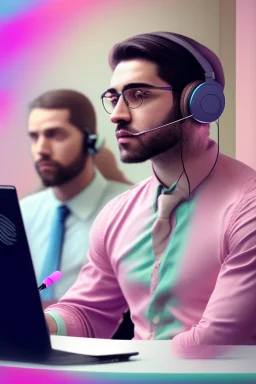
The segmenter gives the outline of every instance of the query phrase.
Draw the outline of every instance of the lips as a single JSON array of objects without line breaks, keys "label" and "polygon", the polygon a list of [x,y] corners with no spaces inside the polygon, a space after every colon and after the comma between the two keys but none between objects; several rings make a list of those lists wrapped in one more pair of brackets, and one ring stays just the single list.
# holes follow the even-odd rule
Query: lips
[{"label": "lips", "polygon": [[53,162],[49,161],[41,161],[37,163],[39,167],[40,166],[55,166],[55,164]]},{"label": "lips", "polygon": [[49,161],[41,161],[37,163],[37,167],[42,170],[46,169],[45,170],[56,168],[56,166],[53,162]]},{"label": "lips", "polygon": [[134,136],[131,134],[131,133],[125,130],[120,130],[116,132],[116,135],[117,139],[128,137]]}]

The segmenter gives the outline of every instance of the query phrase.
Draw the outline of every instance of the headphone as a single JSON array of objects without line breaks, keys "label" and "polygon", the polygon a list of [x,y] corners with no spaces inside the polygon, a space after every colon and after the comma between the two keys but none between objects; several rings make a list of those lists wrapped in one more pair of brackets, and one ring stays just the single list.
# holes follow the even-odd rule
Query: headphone
[{"label": "headphone", "polygon": [[168,34],[161,33],[162,36],[180,45],[190,52],[198,62],[204,71],[205,73],[205,81],[195,81],[187,85],[182,92],[180,102],[180,109],[183,118],[189,115],[193,115],[193,119],[201,123],[210,123],[216,121],[221,115],[225,106],[225,97],[223,92],[223,88],[215,79],[215,74],[211,65],[204,55],[191,43],[176,33]]},{"label": "headphone", "polygon": [[105,142],[105,139],[100,135],[92,134],[89,128],[87,127],[83,127],[82,131],[85,135],[84,146],[84,152],[90,155],[95,155],[99,153],[103,146]]}]

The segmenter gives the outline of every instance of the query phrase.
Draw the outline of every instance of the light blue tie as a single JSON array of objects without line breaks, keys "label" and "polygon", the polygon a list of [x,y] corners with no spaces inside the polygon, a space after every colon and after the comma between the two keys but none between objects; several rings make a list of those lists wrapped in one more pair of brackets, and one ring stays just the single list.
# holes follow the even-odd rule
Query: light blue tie
[{"label": "light blue tie", "polygon": [[[61,255],[64,236],[64,228],[65,220],[70,210],[64,205],[57,207],[53,215],[51,226],[51,229],[49,237],[49,244],[43,267],[39,284],[42,284],[43,280],[51,274],[60,268]],[[41,298],[44,300],[49,300],[53,299],[53,286],[50,286],[41,292]]]}]

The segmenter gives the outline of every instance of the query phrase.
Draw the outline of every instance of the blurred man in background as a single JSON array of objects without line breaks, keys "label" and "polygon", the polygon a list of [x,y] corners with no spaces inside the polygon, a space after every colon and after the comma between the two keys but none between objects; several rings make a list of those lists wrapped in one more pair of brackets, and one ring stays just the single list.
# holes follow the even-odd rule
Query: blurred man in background
[{"label": "blurred man in background", "polygon": [[[104,146],[104,140],[96,133],[96,117],[94,109],[88,98],[81,93],[71,90],[54,90],[42,94],[30,103],[28,121],[28,133],[31,139],[31,150],[37,172],[45,188],[41,191],[27,196],[20,201],[21,208],[29,243],[38,284],[41,284],[43,279],[56,270],[60,270],[64,276],[60,281],[47,290],[41,292],[42,298],[47,303],[58,300],[71,286],[75,281],[80,270],[86,261],[86,255],[89,245],[89,232],[95,217],[108,201],[129,189],[130,185],[118,168],[112,152]],[[96,167],[95,163],[111,177],[116,180],[121,179],[123,182],[107,180]]]}]

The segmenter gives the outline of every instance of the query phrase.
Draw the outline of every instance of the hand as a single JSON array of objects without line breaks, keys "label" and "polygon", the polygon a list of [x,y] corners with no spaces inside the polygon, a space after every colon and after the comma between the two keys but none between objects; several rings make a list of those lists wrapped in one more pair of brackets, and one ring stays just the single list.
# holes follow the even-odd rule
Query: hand
[{"label": "hand", "polygon": [[47,314],[45,314],[45,318],[49,333],[51,334],[55,334],[56,336],[57,332],[57,325],[55,321],[51,315]]}]

